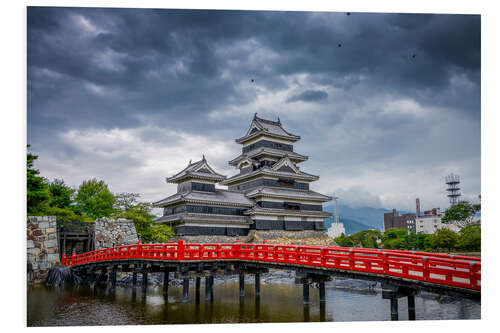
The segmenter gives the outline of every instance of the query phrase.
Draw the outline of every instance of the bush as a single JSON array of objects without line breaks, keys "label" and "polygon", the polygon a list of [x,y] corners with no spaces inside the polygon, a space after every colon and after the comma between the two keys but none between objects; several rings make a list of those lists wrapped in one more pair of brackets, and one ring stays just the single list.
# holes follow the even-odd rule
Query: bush
[{"label": "bush", "polygon": [[449,251],[456,246],[458,239],[458,235],[454,232],[450,230],[445,228],[437,229],[434,234],[430,235],[430,244],[433,249],[447,249]]},{"label": "bush", "polygon": [[469,224],[460,230],[457,244],[457,248],[461,250],[470,251],[481,251],[481,227],[476,225]]}]

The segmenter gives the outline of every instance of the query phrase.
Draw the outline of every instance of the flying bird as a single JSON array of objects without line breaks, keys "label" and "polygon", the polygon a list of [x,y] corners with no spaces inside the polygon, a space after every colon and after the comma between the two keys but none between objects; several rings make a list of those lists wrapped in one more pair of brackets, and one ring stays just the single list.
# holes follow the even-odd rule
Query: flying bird
[{"label": "flying bird", "polygon": [[255,81],[252,77],[251,82],[253,83]]},{"label": "flying bird", "polygon": [[340,42],[338,45],[339,49],[342,45]]},{"label": "flying bird", "polygon": [[414,54],[413,53],[412,58],[416,58],[416,54]]}]

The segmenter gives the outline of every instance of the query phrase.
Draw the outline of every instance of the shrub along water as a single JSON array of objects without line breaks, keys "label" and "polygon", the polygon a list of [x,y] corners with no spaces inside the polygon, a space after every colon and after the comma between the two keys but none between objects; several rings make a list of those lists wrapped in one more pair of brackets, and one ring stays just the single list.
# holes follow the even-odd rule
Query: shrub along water
[{"label": "shrub along water", "polygon": [[410,233],[405,229],[392,228],[382,232],[375,230],[366,230],[347,236],[343,234],[333,240],[340,246],[353,247],[394,249],[403,250],[444,251],[449,252],[454,251],[481,251],[481,227],[478,225],[468,224],[457,233],[446,228],[438,229],[435,234],[414,233]]}]

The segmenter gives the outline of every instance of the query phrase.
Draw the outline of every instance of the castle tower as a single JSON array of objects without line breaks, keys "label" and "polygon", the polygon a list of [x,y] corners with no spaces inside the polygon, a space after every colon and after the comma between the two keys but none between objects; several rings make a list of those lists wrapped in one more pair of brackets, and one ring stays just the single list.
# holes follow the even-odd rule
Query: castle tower
[{"label": "castle tower", "polygon": [[242,193],[216,188],[215,184],[227,178],[215,172],[209,165],[204,156],[201,160],[193,163],[189,162],[186,168],[174,175],[166,179],[168,183],[177,183],[177,193],[157,202],[153,203],[153,206],[163,208],[163,216],[156,222],[171,225],[178,236],[200,235],[237,236],[247,235],[252,221],[242,213],[252,207],[255,203],[247,198]]},{"label": "castle tower", "polygon": [[320,177],[301,171],[297,165],[301,162],[306,161],[308,157],[294,152],[293,143],[298,141],[301,137],[285,131],[280,121],[272,121],[260,118],[255,114],[248,130],[244,136],[235,140],[237,144],[242,144],[242,154],[229,162],[229,164],[239,169],[239,173],[220,182],[220,184],[228,186],[229,190],[242,192],[250,199],[254,200],[257,204],[243,213],[252,219],[251,229],[270,230],[276,229],[287,230],[324,230],[323,219],[332,215],[323,211],[322,203],[332,200],[331,197],[309,190],[309,184]]}]

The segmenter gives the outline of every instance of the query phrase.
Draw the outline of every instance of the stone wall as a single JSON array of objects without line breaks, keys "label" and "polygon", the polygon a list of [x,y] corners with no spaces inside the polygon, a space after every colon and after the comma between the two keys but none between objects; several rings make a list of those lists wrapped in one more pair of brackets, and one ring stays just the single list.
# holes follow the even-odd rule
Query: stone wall
[{"label": "stone wall", "polygon": [[215,243],[219,242],[226,243],[233,243],[238,240],[242,243],[260,243],[264,241],[275,244],[315,245],[332,246],[337,246],[333,239],[328,236],[326,232],[317,230],[292,231],[282,230],[250,230],[248,236],[228,236],[206,235],[177,235],[171,238],[172,241],[176,242],[181,239],[189,243]]},{"label": "stone wall", "polygon": [[125,219],[110,220],[105,218],[95,219],[95,250],[99,249],[122,245],[134,244],[139,241],[133,221]]},{"label": "stone wall", "polygon": [[51,267],[60,263],[60,259],[58,241],[57,237],[56,218],[55,216],[29,216],[27,223],[27,263],[28,283],[40,282],[44,280],[47,275],[48,271]]}]

